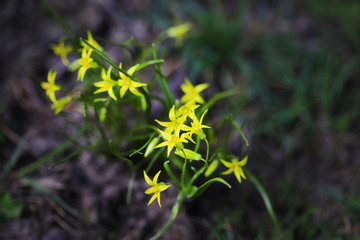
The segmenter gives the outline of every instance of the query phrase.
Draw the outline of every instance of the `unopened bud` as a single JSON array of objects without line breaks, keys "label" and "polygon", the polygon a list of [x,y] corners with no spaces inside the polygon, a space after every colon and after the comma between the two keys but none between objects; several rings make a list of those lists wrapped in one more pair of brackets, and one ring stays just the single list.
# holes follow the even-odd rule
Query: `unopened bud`
[{"label": "unopened bud", "polygon": [[[201,155],[200,154],[188,149],[184,149],[180,150],[177,149],[175,152],[175,154],[183,158],[187,158],[186,159],[199,161],[201,159]],[[184,154],[185,152],[185,156]]]},{"label": "unopened bud", "polygon": [[157,137],[153,138],[152,140],[147,147],[145,152],[144,157],[146,157],[151,154],[154,149],[154,148],[157,144],[159,142],[159,138]]},{"label": "unopened bud", "polygon": [[212,161],[211,163],[205,172],[205,177],[207,177],[213,173],[216,169],[218,167],[219,161],[217,160]]}]

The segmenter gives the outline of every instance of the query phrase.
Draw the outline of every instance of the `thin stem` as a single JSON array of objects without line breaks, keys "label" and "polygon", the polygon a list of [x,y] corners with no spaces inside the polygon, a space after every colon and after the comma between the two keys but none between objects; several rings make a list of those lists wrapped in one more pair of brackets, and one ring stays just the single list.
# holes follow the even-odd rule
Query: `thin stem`
[{"label": "thin stem", "polygon": [[184,150],[182,148],[182,151],[184,155],[185,160],[183,166],[181,177],[181,185],[184,185],[184,179],[187,163],[187,158]]},{"label": "thin stem", "polygon": [[163,165],[165,169],[168,174],[172,179],[173,181],[179,185],[180,188],[181,186],[181,184],[172,171],[169,166],[169,161],[166,161]]},{"label": "thin stem", "polygon": [[172,212],[171,216],[167,222],[162,228],[162,229],[153,236],[150,240],[156,240],[160,238],[169,228],[172,224],[177,216],[181,205],[184,199],[184,196],[182,192],[180,192],[177,198],[177,200],[175,204],[172,209]]},{"label": "thin stem", "polygon": [[196,142],[196,144],[194,150],[194,152],[198,152],[198,151],[200,144],[200,139],[197,135]]},{"label": "thin stem", "polygon": [[130,179],[128,183],[128,189],[126,199],[126,203],[129,205],[131,201],[133,187],[133,183],[134,183],[136,176],[136,172],[137,174],[136,170],[134,171],[133,172]]},{"label": "thin stem", "polygon": [[206,159],[206,164],[208,164],[209,150],[209,144],[206,138],[204,138],[205,141],[207,146]]}]

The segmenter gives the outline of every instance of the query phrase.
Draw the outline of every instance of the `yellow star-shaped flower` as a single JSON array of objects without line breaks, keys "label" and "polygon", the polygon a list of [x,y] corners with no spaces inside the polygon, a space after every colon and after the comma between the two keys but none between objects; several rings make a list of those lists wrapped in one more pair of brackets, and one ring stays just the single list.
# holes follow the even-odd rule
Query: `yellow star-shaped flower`
[{"label": "yellow star-shaped flower", "polygon": [[[103,49],[100,45],[93,37],[90,31],[87,31],[87,39],[88,37],[87,42],[89,43],[98,50],[101,51],[103,51]],[[81,43],[81,44],[85,49],[90,50],[91,48],[86,44],[82,42]]]},{"label": "yellow star-shaped flower", "polygon": [[55,84],[55,79],[57,72],[55,71],[49,70],[47,78],[47,82],[43,82],[42,81],[41,86],[46,92],[47,97],[52,101],[50,102],[55,102],[56,100],[55,92],[61,89],[61,88],[59,85]]},{"label": "yellow star-shaped flower", "polygon": [[50,47],[54,52],[54,54],[60,56],[62,62],[66,67],[69,63],[69,62],[67,58],[67,55],[73,51],[73,50],[72,46],[65,46],[64,42],[64,38],[60,38],[59,43],[57,44],[51,44]]},{"label": "yellow star-shaped flower", "polygon": [[191,24],[189,23],[181,23],[183,24],[176,25],[166,30],[166,33],[168,37],[175,38],[176,40],[176,45],[181,45],[186,35],[189,31],[191,28]]},{"label": "yellow star-shaped flower", "polygon": [[188,142],[185,138],[185,134],[182,134],[180,137],[180,129],[179,129],[174,133],[172,134],[159,130],[162,136],[165,140],[165,141],[159,144],[154,148],[157,148],[167,146],[167,156],[169,156],[172,149],[175,147],[180,150],[184,148],[182,143],[186,143]]},{"label": "yellow star-shaped flower", "polygon": [[103,70],[102,68],[101,76],[103,80],[103,81],[96,82],[95,81],[94,86],[100,88],[93,93],[95,94],[107,91],[110,97],[116,101],[117,99],[114,93],[113,88],[117,83],[117,82],[111,79],[111,73],[112,67],[110,67],[106,73],[104,68]]},{"label": "yellow star-shaped flower", "polygon": [[225,171],[221,174],[226,175],[230,174],[233,172],[239,183],[241,183],[241,178],[246,179],[245,175],[242,169],[243,165],[244,167],[247,162],[248,158],[248,156],[245,156],[241,161],[237,161],[239,160],[234,158],[231,163],[220,159],[223,164],[229,169]]},{"label": "yellow star-shaped flower", "polygon": [[158,201],[158,203],[161,208],[160,196],[160,192],[164,191],[171,186],[170,184],[166,184],[162,182],[158,183],[158,178],[161,172],[160,170],[154,177],[152,181],[148,176],[144,170],[143,172],[145,181],[151,186],[151,187],[146,190],[145,193],[146,194],[153,194],[153,195],[149,201],[148,204],[149,206],[156,198]]},{"label": "yellow star-shaped flower", "polygon": [[193,102],[190,101],[180,107],[176,113],[176,117],[184,116],[188,117],[192,112],[192,111],[196,109],[201,105],[198,105]]},{"label": "yellow star-shaped flower", "polygon": [[[137,82],[132,80],[127,76],[121,72],[119,72],[120,78],[122,78],[118,80],[118,85],[121,87],[120,92],[120,97],[123,98],[123,97],[127,91],[128,90],[135,95],[139,96],[143,96],[142,95],[136,88],[145,86],[148,84]],[[133,66],[127,71],[128,75],[132,76],[139,64],[137,64]],[[122,68],[122,64],[120,63],[119,67]]]},{"label": "yellow star-shaped flower", "polygon": [[87,70],[91,68],[97,68],[98,64],[92,60],[94,59],[91,58],[92,49],[83,48],[82,52],[81,57],[79,60],[80,67],[78,71],[78,76],[77,80],[79,80],[83,81],[84,76]]},{"label": "yellow star-shaped flower", "polygon": [[194,86],[191,83],[187,77],[185,80],[185,84],[183,84],[182,83],[181,88],[184,93],[184,96],[179,100],[182,102],[188,102],[190,101],[196,103],[196,102],[201,104],[205,102],[204,101],[202,97],[200,96],[200,92],[208,88],[208,84],[201,84]]},{"label": "yellow star-shaped flower", "polygon": [[164,130],[166,133],[170,133],[179,130],[177,129],[183,130],[183,125],[186,119],[186,116],[182,116],[178,118],[176,117],[175,110],[175,105],[174,105],[169,112],[169,116],[170,122],[164,122],[156,120],[155,121],[160,125],[166,127],[166,129]]},{"label": "yellow star-shaped flower", "polygon": [[55,115],[56,114],[60,113],[71,101],[73,99],[69,96],[65,96],[67,97],[60,98],[60,99],[55,101],[54,103],[53,101],[53,104],[51,108],[55,111]]},{"label": "yellow star-shaped flower", "polygon": [[203,125],[202,124],[203,119],[205,114],[206,114],[207,110],[206,110],[201,117],[200,120],[198,120],[193,110],[192,112],[193,113],[189,115],[192,120],[191,125],[191,127],[185,125],[183,128],[184,131],[188,131],[188,132],[190,139],[193,133],[194,134],[198,135],[200,139],[204,139],[206,136],[203,131],[202,128],[210,128],[209,126]]}]

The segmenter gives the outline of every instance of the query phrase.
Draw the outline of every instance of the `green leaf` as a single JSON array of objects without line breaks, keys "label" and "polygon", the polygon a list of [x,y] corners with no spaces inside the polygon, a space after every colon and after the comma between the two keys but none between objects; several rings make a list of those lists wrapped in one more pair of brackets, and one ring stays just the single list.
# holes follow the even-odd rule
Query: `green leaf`
[{"label": "green leaf", "polygon": [[274,224],[276,229],[278,232],[281,237],[282,235],[282,239],[285,239],[279,223],[276,216],[271,204],[269,197],[265,190],[255,176],[250,173],[246,168],[243,168],[245,174],[248,178],[255,186],[263,199],[264,202],[267,210]]},{"label": "green leaf", "polygon": [[130,78],[131,79],[136,81],[133,76],[129,75],[126,71],[122,69],[116,64],[106,56],[100,51],[92,45],[87,41],[81,38],[80,37],[80,41],[84,43],[94,50],[94,52],[95,52],[102,58],[117,70],[122,73],[126,76]]},{"label": "green leaf", "polygon": [[169,161],[167,161],[163,164],[166,171],[170,177],[175,182],[180,186],[181,186],[180,182],[177,178],[172,171],[169,166]]},{"label": "green leaf", "polygon": [[102,103],[107,101],[109,99],[105,98],[97,98],[95,99],[94,99],[93,103],[96,103],[101,102]]},{"label": "green leaf", "polygon": [[161,155],[165,150],[165,148],[162,148],[156,152],[152,158],[146,169],[146,172],[148,172],[155,162]]},{"label": "green leaf", "polygon": [[54,17],[59,24],[63,27],[63,29],[68,31],[72,34],[74,38],[78,38],[78,36],[76,32],[73,29],[60,15],[55,9],[49,2],[48,0],[43,0],[44,3],[48,9]]},{"label": "green leaf", "polygon": [[190,181],[190,185],[192,185],[195,180],[203,173],[207,166],[205,164],[201,169],[197,170],[195,168],[195,173],[193,177],[192,177]]},{"label": "green leaf", "polygon": [[197,112],[198,115],[202,115],[207,109],[211,108],[214,104],[222,99],[229,97],[238,93],[240,92],[236,89],[231,89],[217,94],[214,96],[201,107]]},{"label": "green leaf", "polygon": [[0,193],[0,216],[2,216],[6,219],[8,219],[19,218],[23,210],[23,208],[24,204],[20,201],[19,201],[12,197],[9,193],[5,192],[1,192],[3,193]]},{"label": "green leaf", "polygon": [[135,154],[137,153],[142,154],[140,151],[144,149],[151,141],[155,135],[156,134],[152,134],[149,138],[147,142],[142,146],[138,149],[133,151],[129,156],[131,157]]},{"label": "green leaf", "polygon": [[159,64],[159,63],[163,63],[165,61],[162,59],[153,59],[155,60],[151,60],[141,64],[135,69],[134,73],[141,70],[146,67],[150,65]]},{"label": "green leaf", "polygon": [[18,145],[15,151],[12,155],[8,162],[6,164],[4,168],[2,173],[2,177],[6,177],[7,175],[11,170],[14,165],[15,165],[19,158],[24,148],[28,138],[29,134],[26,134],[25,136],[21,138],[21,140]]},{"label": "green leaf", "polygon": [[134,38],[131,38],[127,40],[123,43],[120,43],[108,40],[103,38],[98,37],[95,39],[97,39],[106,43],[110,43],[109,44],[123,48],[125,48],[133,42]]},{"label": "green leaf", "polygon": [[57,195],[53,193],[52,193],[50,189],[42,185],[31,179],[27,178],[26,179],[31,187],[38,191],[40,191],[48,195],[49,196],[66,211],[75,217],[79,219],[80,219],[80,215],[70,206],[62,199]]},{"label": "green leaf", "polygon": [[75,135],[73,139],[69,139],[47,154],[40,158],[36,161],[22,168],[17,171],[17,175],[20,179],[21,178],[30,173],[41,167],[55,158],[71,147],[74,141],[84,134],[86,128],[83,128],[78,131]]},{"label": "green leaf", "polygon": [[243,139],[247,145],[248,146],[249,144],[247,139],[245,135],[239,125],[233,120],[232,116],[229,116],[227,117],[228,119],[235,127],[239,132]]},{"label": "green leaf", "polygon": [[129,180],[128,184],[128,188],[126,198],[126,203],[129,205],[131,203],[131,199],[133,190],[133,184],[135,181],[136,176],[137,172],[135,171],[134,170]]},{"label": "green leaf", "polygon": [[109,145],[109,149],[112,154],[117,157],[126,162],[131,166],[133,165],[132,161],[129,159],[123,156],[128,155],[117,151],[114,147],[111,140],[110,139],[108,143]]},{"label": "green leaf", "polygon": [[199,187],[197,191],[195,192],[193,196],[190,197],[195,197],[199,196],[209,187],[213,184],[213,183],[218,182],[225,184],[227,187],[231,188],[231,185],[228,183],[223,179],[219,177],[215,177],[217,178],[213,178],[209,180]]},{"label": "green leaf", "polygon": [[83,147],[70,154],[64,159],[50,166],[49,169],[53,168],[54,167],[62,164],[66,162],[72,158],[73,157],[84,151],[92,149],[97,147],[101,144],[93,144],[95,145],[85,146]]},{"label": "green leaf", "polygon": [[[156,64],[154,67],[155,71],[156,72],[158,77],[161,90],[163,93],[165,100],[165,106],[168,112],[174,104],[174,98],[169,88],[166,77],[162,74],[160,67]],[[155,44],[153,44],[153,56],[154,60],[157,60],[157,58]]]}]

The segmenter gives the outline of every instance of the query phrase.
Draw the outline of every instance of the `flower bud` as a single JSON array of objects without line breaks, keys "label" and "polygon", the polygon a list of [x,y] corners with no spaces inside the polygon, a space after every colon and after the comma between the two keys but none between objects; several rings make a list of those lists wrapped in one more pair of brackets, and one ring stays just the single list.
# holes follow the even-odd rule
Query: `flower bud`
[{"label": "flower bud", "polygon": [[[185,158],[191,160],[195,160],[197,161],[201,159],[201,155],[200,154],[188,149],[178,150],[178,148],[175,152],[175,154],[183,158]],[[185,156],[184,154],[185,152]]]},{"label": "flower bud", "polygon": [[147,147],[145,152],[144,157],[146,157],[151,154],[154,149],[154,148],[157,144],[159,142],[159,138],[157,137],[153,138],[152,140]]},{"label": "flower bud", "polygon": [[213,173],[216,169],[219,163],[219,161],[217,160],[213,160],[215,161],[212,161],[210,165],[208,167],[204,175],[206,176],[204,177],[207,177]]}]

